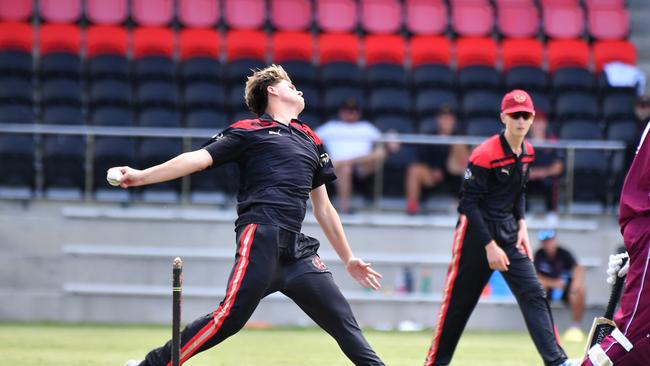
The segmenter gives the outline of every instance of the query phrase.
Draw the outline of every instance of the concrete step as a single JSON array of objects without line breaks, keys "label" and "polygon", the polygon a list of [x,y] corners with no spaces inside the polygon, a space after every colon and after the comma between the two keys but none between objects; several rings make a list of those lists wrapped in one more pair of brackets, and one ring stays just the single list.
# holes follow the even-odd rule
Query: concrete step
[{"label": "concrete step", "polygon": [[[66,294],[64,308],[65,320],[72,321],[154,323],[169,323],[171,319],[171,299],[169,286],[139,286],[91,285],[80,283],[69,283],[63,288]],[[407,321],[423,327],[430,327],[434,325],[441,299],[440,294],[387,294],[362,291],[345,291],[344,294],[351,305],[359,323],[363,326],[385,329],[397,328],[401,322]],[[521,316],[513,316],[513,312],[519,313],[518,306],[512,298],[502,299],[481,299],[468,324],[468,329],[491,330],[525,330],[525,325]],[[276,292],[263,299],[253,315],[250,321],[286,326],[314,326],[313,322],[288,298]],[[224,294],[215,288],[186,287],[183,293],[183,319],[185,323],[197,317],[214,310]],[[569,311],[563,306],[553,306],[555,320],[562,330],[569,324]],[[602,306],[588,306],[584,320],[583,328],[587,329],[592,318],[603,311]]]}]

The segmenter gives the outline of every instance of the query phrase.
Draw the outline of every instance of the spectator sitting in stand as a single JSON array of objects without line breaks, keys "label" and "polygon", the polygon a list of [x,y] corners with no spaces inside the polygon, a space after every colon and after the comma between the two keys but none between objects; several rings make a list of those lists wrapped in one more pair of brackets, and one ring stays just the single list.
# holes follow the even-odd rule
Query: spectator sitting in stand
[{"label": "spectator sitting in stand", "polygon": [[[409,165],[407,169],[405,186],[407,203],[406,212],[411,215],[418,214],[420,199],[423,188],[433,188],[444,182],[448,182],[450,188],[457,192],[460,186],[461,180],[467,161],[469,153],[467,146],[457,144],[453,145],[418,145],[417,156],[417,161]],[[456,118],[453,112],[447,107],[442,107],[436,117],[436,128],[432,131],[421,131],[425,133],[433,133],[439,136],[450,136],[456,133]]]},{"label": "spectator sitting in stand", "polygon": [[[563,150],[539,147],[535,148],[535,161],[531,168],[526,190],[527,194],[543,194],[547,216],[547,224],[551,226],[557,225],[557,211],[560,179],[564,170],[564,155]],[[540,113],[535,116],[534,122],[531,127],[530,137],[533,143],[537,143],[547,140],[553,140],[556,138],[548,136],[549,125],[547,117],[544,114]]]},{"label": "spectator sitting in stand", "polygon": [[539,231],[538,238],[542,246],[535,254],[534,263],[540,282],[547,294],[549,301],[561,300],[570,306],[572,314],[572,324],[564,334],[565,341],[578,342],[584,341],[584,334],[581,329],[581,324],[585,302],[585,291],[583,282],[584,270],[576,261],[573,255],[567,250],[557,245],[555,229],[547,229]]},{"label": "spectator sitting in stand", "polygon": [[373,124],[366,120],[361,120],[362,111],[359,103],[354,97],[346,98],[338,112],[338,119],[330,120],[318,128],[316,132],[323,142],[333,162],[337,176],[336,187],[339,209],[343,213],[351,213],[350,200],[353,187],[353,177],[366,178],[374,173],[378,162],[385,158],[387,152],[379,145],[374,142],[381,136],[381,132]]}]

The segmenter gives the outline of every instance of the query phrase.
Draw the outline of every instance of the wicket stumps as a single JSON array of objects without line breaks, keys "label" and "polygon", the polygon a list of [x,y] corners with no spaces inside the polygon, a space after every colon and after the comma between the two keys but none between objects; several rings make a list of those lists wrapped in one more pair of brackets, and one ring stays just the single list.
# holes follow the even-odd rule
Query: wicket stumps
[{"label": "wicket stumps", "polygon": [[173,261],[173,266],[172,293],[173,297],[172,312],[172,354],[171,356],[172,366],[180,366],[180,346],[181,342],[180,337],[181,310],[182,294],[182,268],[183,264],[181,258],[177,257]]}]

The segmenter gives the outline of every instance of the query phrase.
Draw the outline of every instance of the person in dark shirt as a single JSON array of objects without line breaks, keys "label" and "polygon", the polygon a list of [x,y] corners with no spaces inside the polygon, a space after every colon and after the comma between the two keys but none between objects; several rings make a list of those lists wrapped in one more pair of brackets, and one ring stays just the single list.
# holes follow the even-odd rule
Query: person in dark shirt
[{"label": "person in dark shirt", "polygon": [[[296,118],[304,108],[302,93],[295,88],[286,72],[279,66],[273,65],[249,75],[245,90],[245,100],[249,108],[258,118],[238,121],[210,139],[202,149],[182,154],[162,164],[143,170],[126,167],[117,167],[123,175],[118,183],[124,188],[139,186],[172,180],[201,170],[231,162],[238,163],[241,178],[238,199],[236,229],[237,249],[235,262],[228,283],[225,297],[216,310],[189,323],[181,334],[181,364],[193,356],[218,344],[241,329],[264,296],[278,291],[290,298],[320,326],[333,336],[347,357],[356,365],[384,365],[364,338],[348,303],[334,282],[331,274],[317,254],[319,241],[299,232],[305,215],[307,198],[311,200],[315,217],[349,273],[364,287],[378,289],[381,275],[352,253],[339,218],[328,197],[324,184],[335,179],[334,168],[318,137],[307,125]],[[144,361],[129,360],[126,366],[166,366],[170,363],[171,340],[164,345],[149,352]]]},{"label": "person in dark shirt", "polygon": [[535,112],[532,100],[524,90],[513,90],[502,98],[500,119],[505,124],[505,131],[491,137],[475,148],[470,157],[461,188],[458,219],[452,247],[452,255],[433,339],[424,366],[449,365],[458,342],[468,320],[494,270],[500,271],[516,298],[524,317],[530,334],[546,366],[567,365],[567,356],[557,342],[549,305],[535,272],[524,213],[524,189],[530,165],[534,160],[534,148],[524,139],[534,119]]},{"label": "person in dark shirt", "polygon": [[564,341],[579,342],[584,341],[584,334],[581,329],[581,323],[584,310],[585,299],[584,276],[584,268],[578,264],[573,255],[567,250],[557,245],[555,229],[539,230],[538,238],[542,245],[535,254],[534,263],[540,282],[547,294],[549,301],[561,300],[571,306],[572,316],[572,324],[564,334]]},{"label": "person in dark shirt", "polygon": [[[417,160],[407,167],[405,184],[407,204],[406,210],[408,214],[413,215],[418,213],[421,194],[423,188],[431,189],[446,181],[452,187],[459,187],[462,175],[467,162],[469,152],[465,145],[456,144],[454,145],[418,145],[417,154]],[[439,136],[452,136],[456,131],[456,117],[449,107],[442,107],[436,117],[436,129],[435,133]],[[458,188],[455,188],[456,193]]]}]

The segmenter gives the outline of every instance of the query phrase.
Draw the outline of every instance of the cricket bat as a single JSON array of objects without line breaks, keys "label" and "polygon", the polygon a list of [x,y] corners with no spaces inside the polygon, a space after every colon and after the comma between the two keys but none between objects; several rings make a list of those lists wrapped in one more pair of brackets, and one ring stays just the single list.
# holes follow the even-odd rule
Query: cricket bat
[{"label": "cricket bat", "polygon": [[[612,332],[616,327],[613,317],[615,311],[622,291],[624,287],[625,277],[617,277],[615,282],[612,288],[606,310],[603,316],[595,318],[592,324],[585,350],[585,358],[587,353],[593,346],[602,342],[604,338]],[[621,269],[626,263],[627,259],[626,257],[621,265]]]}]

